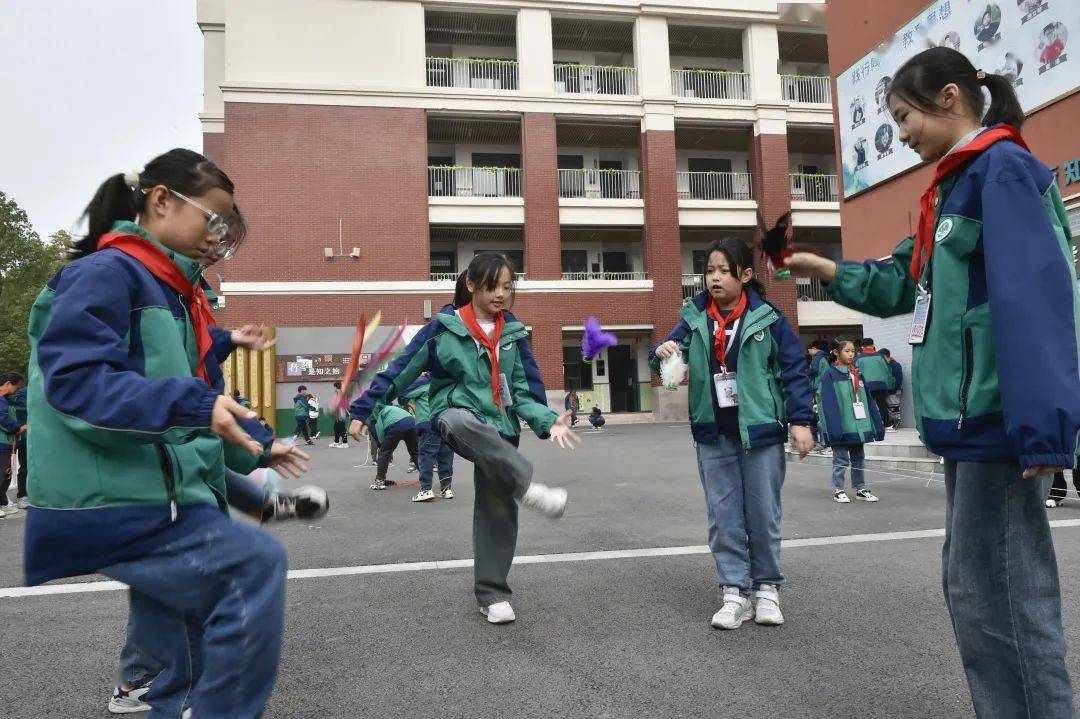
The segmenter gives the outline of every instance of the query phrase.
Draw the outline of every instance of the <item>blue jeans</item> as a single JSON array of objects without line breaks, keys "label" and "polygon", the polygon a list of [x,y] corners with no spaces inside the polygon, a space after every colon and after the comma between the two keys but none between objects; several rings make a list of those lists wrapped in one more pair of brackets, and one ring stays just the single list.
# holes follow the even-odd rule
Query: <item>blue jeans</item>
[{"label": "blue jeans", "polygon": [[433,473],[437,464],[440,483],[440,489],[444,490],[450,487],[453,471],[453,461],[454,453],[450,446],[442,438],[438,431],[434,429],[425,429],[420,431],[419,444],[419,482],[422,490],[431,490],[433,485]]},{"label": "blue jeans", "polygon": [[865,486],[864,470],[865,462],[864,445],[840,445],[832,447],[833,457],[832,482],[835,490],[844,490],[846,470],[850,467],[852,488],[857,491]]},{"label": "blue jeans", "polygon": [[1060,589],[1054,547],[1044,505],[1049,489],[1050,474],[1035,480],[1023,480],[1019,465],[1008,463],[945,461],[946,535],[942,553],[942,573],[944,594],[978,719],[1010,719],[1016,717],[1062,719],[1075,717],[1073,694],[1065,662],[1066,644],[1062,626]]},{"label": "blue jeans", "polygon": [[228,503],[233,507],[245,513],[260,517],[270,498],[269,488],[263,487],[248,477],[228,469],[225,469],[225,480]]},{"label": "blue jeans", "polygon": [[197,719],[253,719],[261,716],[275,682],[283,631],[286,566],[286,551],[273,537],[258,529],[232,521],[222,514],[177,540],[140,559],[106,567],[100,573],[130,586],[129,646],[162,668],[145,699],[152,707],[150,719],[174,719],[189,706]]},{"label": "blue jeans", "polygon": [[783,445],[778,444],[744,451],[739,441],[722,435],[717,444],[697,443],[697,454],[700,478],[704,489],[708,521],[708,541],[716,564],[719,585],[726,587],[737,587],[745,594],[762,584],[782,585],[784,577],[780,569],[781,537],[781,491],[785,475],[786,462]]}]

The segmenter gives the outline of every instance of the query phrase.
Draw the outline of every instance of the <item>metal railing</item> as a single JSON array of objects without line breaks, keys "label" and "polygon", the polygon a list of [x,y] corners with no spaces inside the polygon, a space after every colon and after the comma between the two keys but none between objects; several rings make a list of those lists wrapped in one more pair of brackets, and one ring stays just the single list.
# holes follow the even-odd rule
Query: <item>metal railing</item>
[{"label": "metal railing", "polygon": [[555,85],[557,93],[584,94],[631,95],[638,94],[637,72],[635,67],[606,66],[555,63],[554,68]]},{"label": "metal railing", "polygon": [[702,275],[698,274],[682,274],[682,295],[684,300],[689,299],[701,292],[704,288]]},{"label": "metal railing", "polygon": [[632,170],[600,169],[560,169],[558,173],[560,198],[570,198],[641,199],[640,171]]},{"label": "metal railing", "polygon": [[575,281],[602,280],[648,280],[648,272],[562,272],[562,280]]},{"label": "metal railing", "polygon": [[821,282],[821,281],[815,278],[795,278],[797,297],[798,301],[832,301]]},{"label": "metal railing", "polygon": [[445,87],[514,90],[518,89],[518,64],[516,60],[427,57],[427,87]]},{"label": "metal railing", "polygon": [[798,103],[822,103],[827,104],[831,103],[830,77],[823,76],[781,75],[783,100]]},{"label": "metal railing", "polygon": [[518,168],[498,168],[441,166],[429,166],[429,197],[522,197],[522,170]]},{"label": "metal railing", "polygon": [[747,100],[751,98],[750,75],[744,72],[712,70],[683,70],[673,69],[671,73],[673,94],[678,97],[716,99],[736,99]]},{"label": "metal railing", "polygon": [[791,200],[796,201],[825,202],[839,202],[837,175],[823,174],[814,174],[792,173],[790,177]]},{"label": "metal railing", "polygon": [[[431,272],[430,277],[431,281],[456,281],[460,273]],[[515,273],[515,281],[518,282],[523,281],[527,279],[527,273]]]},{"label": "metal railing", "polygon": [[678,198],[683,199],[720,200],[752,200],[752,190],[751,175],[747,173],[725,172],[676,172]]}]

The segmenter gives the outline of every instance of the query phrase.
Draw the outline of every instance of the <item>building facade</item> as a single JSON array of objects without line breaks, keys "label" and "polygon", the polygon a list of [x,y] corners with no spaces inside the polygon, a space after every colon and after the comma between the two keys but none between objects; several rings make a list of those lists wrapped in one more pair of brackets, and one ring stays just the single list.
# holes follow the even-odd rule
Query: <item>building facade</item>
[{"label": "building facade", "polygon": [[[760,214],[767,223],[792,210],[796,240],[840,256],[840,210],[825,29],[811,20],[783,15],[775,2],[594,0],[536,2],[373,0],[199,0],[197,17],[205,38],[204,150],[236,180],[238,201],[250,225],[249,245],[219,269],[224,322],[265,321],[286,335],[291,328],[350,327],[360,312],[382,310],[384,321],[420,325],[451,298],[453,279],[477,251],[501,250],[513,260],[519,273],[514,311],[532,330],[532,344],[552,396],[570,387],[605,410],[685,414],[685,396],[656,391],[646,364],[647,349],[669,333],[684,298],[697,292],[708,242],[727,234],[752,238]],[[788,281],[771,284],[770,295],[809,340],[858,323],[859,316],[826,301],[818,285]],[[582,362],[579,346],[583,321],[597,315],[620,342],[591,364]]]}]

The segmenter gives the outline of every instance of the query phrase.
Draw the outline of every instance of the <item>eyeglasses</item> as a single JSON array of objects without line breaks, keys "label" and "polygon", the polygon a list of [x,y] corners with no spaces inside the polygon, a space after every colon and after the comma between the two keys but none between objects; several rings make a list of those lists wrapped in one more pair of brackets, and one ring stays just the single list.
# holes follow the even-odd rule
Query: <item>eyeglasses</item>
[{"label": "eyeglasses", "polygon": [[[184,202],[203,212],[207,217],[207,232],[218,239],[218,246],[214,249],[218,260],[230,259],[235,253],[239,245],[240,237],[231,236],[231,227],[229,219],[223,217],[194,200],[175,190],[169,188],[169,192]],[[154,188],[143,188],[143,194],[148,194]]]}]

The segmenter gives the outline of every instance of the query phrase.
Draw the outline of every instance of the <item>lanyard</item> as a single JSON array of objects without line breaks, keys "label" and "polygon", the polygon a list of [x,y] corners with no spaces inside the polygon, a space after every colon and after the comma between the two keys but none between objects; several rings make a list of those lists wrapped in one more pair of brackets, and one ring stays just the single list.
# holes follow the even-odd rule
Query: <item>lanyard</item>
[{"label": "lanyard", "polygon": [[[721,367],[721,371],[726,372],[726,356],[729,349],[734,343],[740,319],[747,307],[748,302],[745,290],[736,305],[726,318],[721,313],[714,299],[709,296],[707,308],[707,315],[717,323],[713,334],[714,340],[713,345],[716,358]],[[731,324],[731,335],[730,339],[725,338],[729,323]]]},{"label": "lanyard", "polygon": [[[857,369],[856,370],[854,363],[847,366],[854,389],[854,402],[859,403],[859,393],[861,386]],[[834,365],[840,368],[844,367],[843,363],[838,362]]]}]

